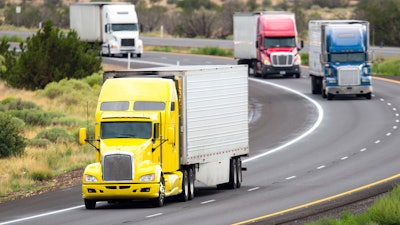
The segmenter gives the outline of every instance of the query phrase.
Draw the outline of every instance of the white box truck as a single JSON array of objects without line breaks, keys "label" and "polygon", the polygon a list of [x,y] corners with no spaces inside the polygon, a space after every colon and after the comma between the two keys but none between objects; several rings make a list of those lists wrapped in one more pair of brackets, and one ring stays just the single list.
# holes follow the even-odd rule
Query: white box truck
[{"label": "white box truck", "polygon": [[109,56],[120,55],[126,56],[129,54],[140,58],[143,53],[143,45],[142,40],[139,39],[139,29],[138,18],[135,9],[135,5],[129,3],[95,2],[81,2],[79,3],[72,3],[70,6],[70,29],[75,30],[79,36],[81,41],[92,43],[99,43],[101,46],[101,54]]},{"label": "white box truck", "polygon": [[99,96],[95,119],[95,135],[93,140],[87,140],[86,128],[80,129],[80,144],[89,143],[96,148],[96,162],[87,166],[84,172],[82,183],[83,198],[87,209],[94,209],[97,201],[109,201],[149,199],[155,207],[163,206],[165,197],[176,196],[182,201],[191,200],[194,196],[195,180],[206,186],[216,186],[222,188],[240,188],[242,181],[242,164],[241,158],[249,154],[248,112],[248,89],[247,68],[243,65],[221,65],[219,66],[186,66],[164,67],[125,71],[110,71],[104,73],[104,83]]}]

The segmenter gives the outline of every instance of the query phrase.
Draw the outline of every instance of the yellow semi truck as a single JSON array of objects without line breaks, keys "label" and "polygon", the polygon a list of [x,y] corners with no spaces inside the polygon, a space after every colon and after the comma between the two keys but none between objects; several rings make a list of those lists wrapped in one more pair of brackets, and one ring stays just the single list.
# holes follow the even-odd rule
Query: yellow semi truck
[{"label": "yellow semi truck", "polygon": [[82,189],[84,202],[87,209],[95,209],[97,201],[148,200],[156,207],[163,206],[166,198],[174,195],[182,201],[193,200],[196,185],[216,186],[220,188],[240,188],[242,181],[242,157],[247,156],[249,152],[248,133],[248,90],[247,67],[240,65],[224,65],[208,66],[177,66],[152,68],[123,71],[109,71],[104,73],[104,82],[99,96],[95,119],[94,140],[88,140],[87,128],[80,128],[79,139],[80,144],[88,143],[97,148],[95,162],[85,168],[82,180]]}]

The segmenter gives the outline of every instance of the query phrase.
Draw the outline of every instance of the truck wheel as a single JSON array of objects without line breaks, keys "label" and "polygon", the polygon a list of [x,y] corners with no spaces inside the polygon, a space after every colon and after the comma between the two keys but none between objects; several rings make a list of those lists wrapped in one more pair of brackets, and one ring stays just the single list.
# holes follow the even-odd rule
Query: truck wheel
[{"label": "truck wheel", "polygon": [[136,54],[137,59],[138,58],[141,58],[141,54]]},{"label": "truck wheel", "polygon": [[232,158],[230,161],[230,178],[228,186],[229,189],[233,189],[237,188],[238,178],[237,162],[236,158]]},{"label": "truck wheel", "polygon": [[187,169],[183,169],[182,172],[182,190],[181,194],[178,195],[179,200],[183,202],[187,201],[189,198],[189,180],[188,173]]},{"label": "truck wheel", "polygon": [[195,172],[193,168],[194,167],[190,167],[188,170],[189,192],[188,199],[191,200],[194,198],[195,192],[194,194],[195,190]]},{"label": "truck wheel", "polygon": [[108,46],[108,57],[112,57],[110,46]]},{"label": "truck wheel", "polygon": [[164,181],[162,176],[161,174],[159,191],[159,196],[157,198],[153,199],[152,198],[152,203],[153,207],[162,207],[164,205],[165,199],[165,192]]},{"label": "truck wheel", "polygon": [[322,79],[318,78],[314,76],[311,76],[311,86],[312,94],[322,94],[323,90],[322,89]]},{"label": "truck wheel", "polygon": [[240,188],[241,187],[242,179],[242,163],[241,158],[237,158],[236,161],[237,177],[237,181],[236,188]]},{"label": "truck wheel", "polygon": [[372,96],[372,94],[370,93],[366,94],[365,95],[366,99],[370,100]]},{"label": "truck wheel", "polygon": [[94,200],[84,199],[84,202],[86,209],[95,209],[96,203],[96,201]]},{"label": "truck wheel", "polygon": [[300,73],[296,73],[295,76],[295,78],[300,78]]},{"label": "truck wheel", "polygon": [[327,95],[327,99],[330,100],[332,100],[334,96],[333,94],[329,93]]}]

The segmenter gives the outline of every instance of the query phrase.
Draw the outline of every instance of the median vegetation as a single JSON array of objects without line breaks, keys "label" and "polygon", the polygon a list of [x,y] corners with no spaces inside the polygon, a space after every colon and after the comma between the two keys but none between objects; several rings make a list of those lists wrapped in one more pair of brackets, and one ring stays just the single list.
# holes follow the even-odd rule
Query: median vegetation
[{"label": "median vegetation", "polygon": [[353,215],[347,211],[342,213],[341,218],[337,219],[325,218],[309,224],[307,225],[396,225],[400,224],[400,187],[398,186],[389,193],[384,195],[380,198],[374,202],[372,206],[364,212],[358,215]]}]

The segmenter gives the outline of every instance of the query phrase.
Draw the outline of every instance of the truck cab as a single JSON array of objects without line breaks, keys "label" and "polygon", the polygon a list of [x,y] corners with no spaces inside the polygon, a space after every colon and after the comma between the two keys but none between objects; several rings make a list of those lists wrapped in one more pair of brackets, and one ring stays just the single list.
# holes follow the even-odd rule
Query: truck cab
[{"label": "truck cab", "polygon": [[[158,206],[162,205],[166,196],[179,194],[182,190],[182,174],[179,170],[179,161],[178,120],[179,108],[173,80],[156,78],[131,79],[127,78],[106,80],[100,94],[96,115],[95,134],[96,162],[87,166],[84,172],[82,183],[82,189],[86,207],[90,209],[94,208],[97,201],[108,201],[122,199],[152,199],[153,205]],[[85,144],[86,132],[82,127],[80,139],[81,144]]]},{"label": "truck cab", "polygon": [[304,46],[298,47],[297,42],[297,33],[294,15],[290,13],[271,13],[259,15],[257,23],[257,40],[256,44],[257,52],[257,58],[256,73],[265,77],[266,76],[274,74],[287,75],[293,75],[297,78],[299,78],[301,73],[301,58],[298,51]]}]

